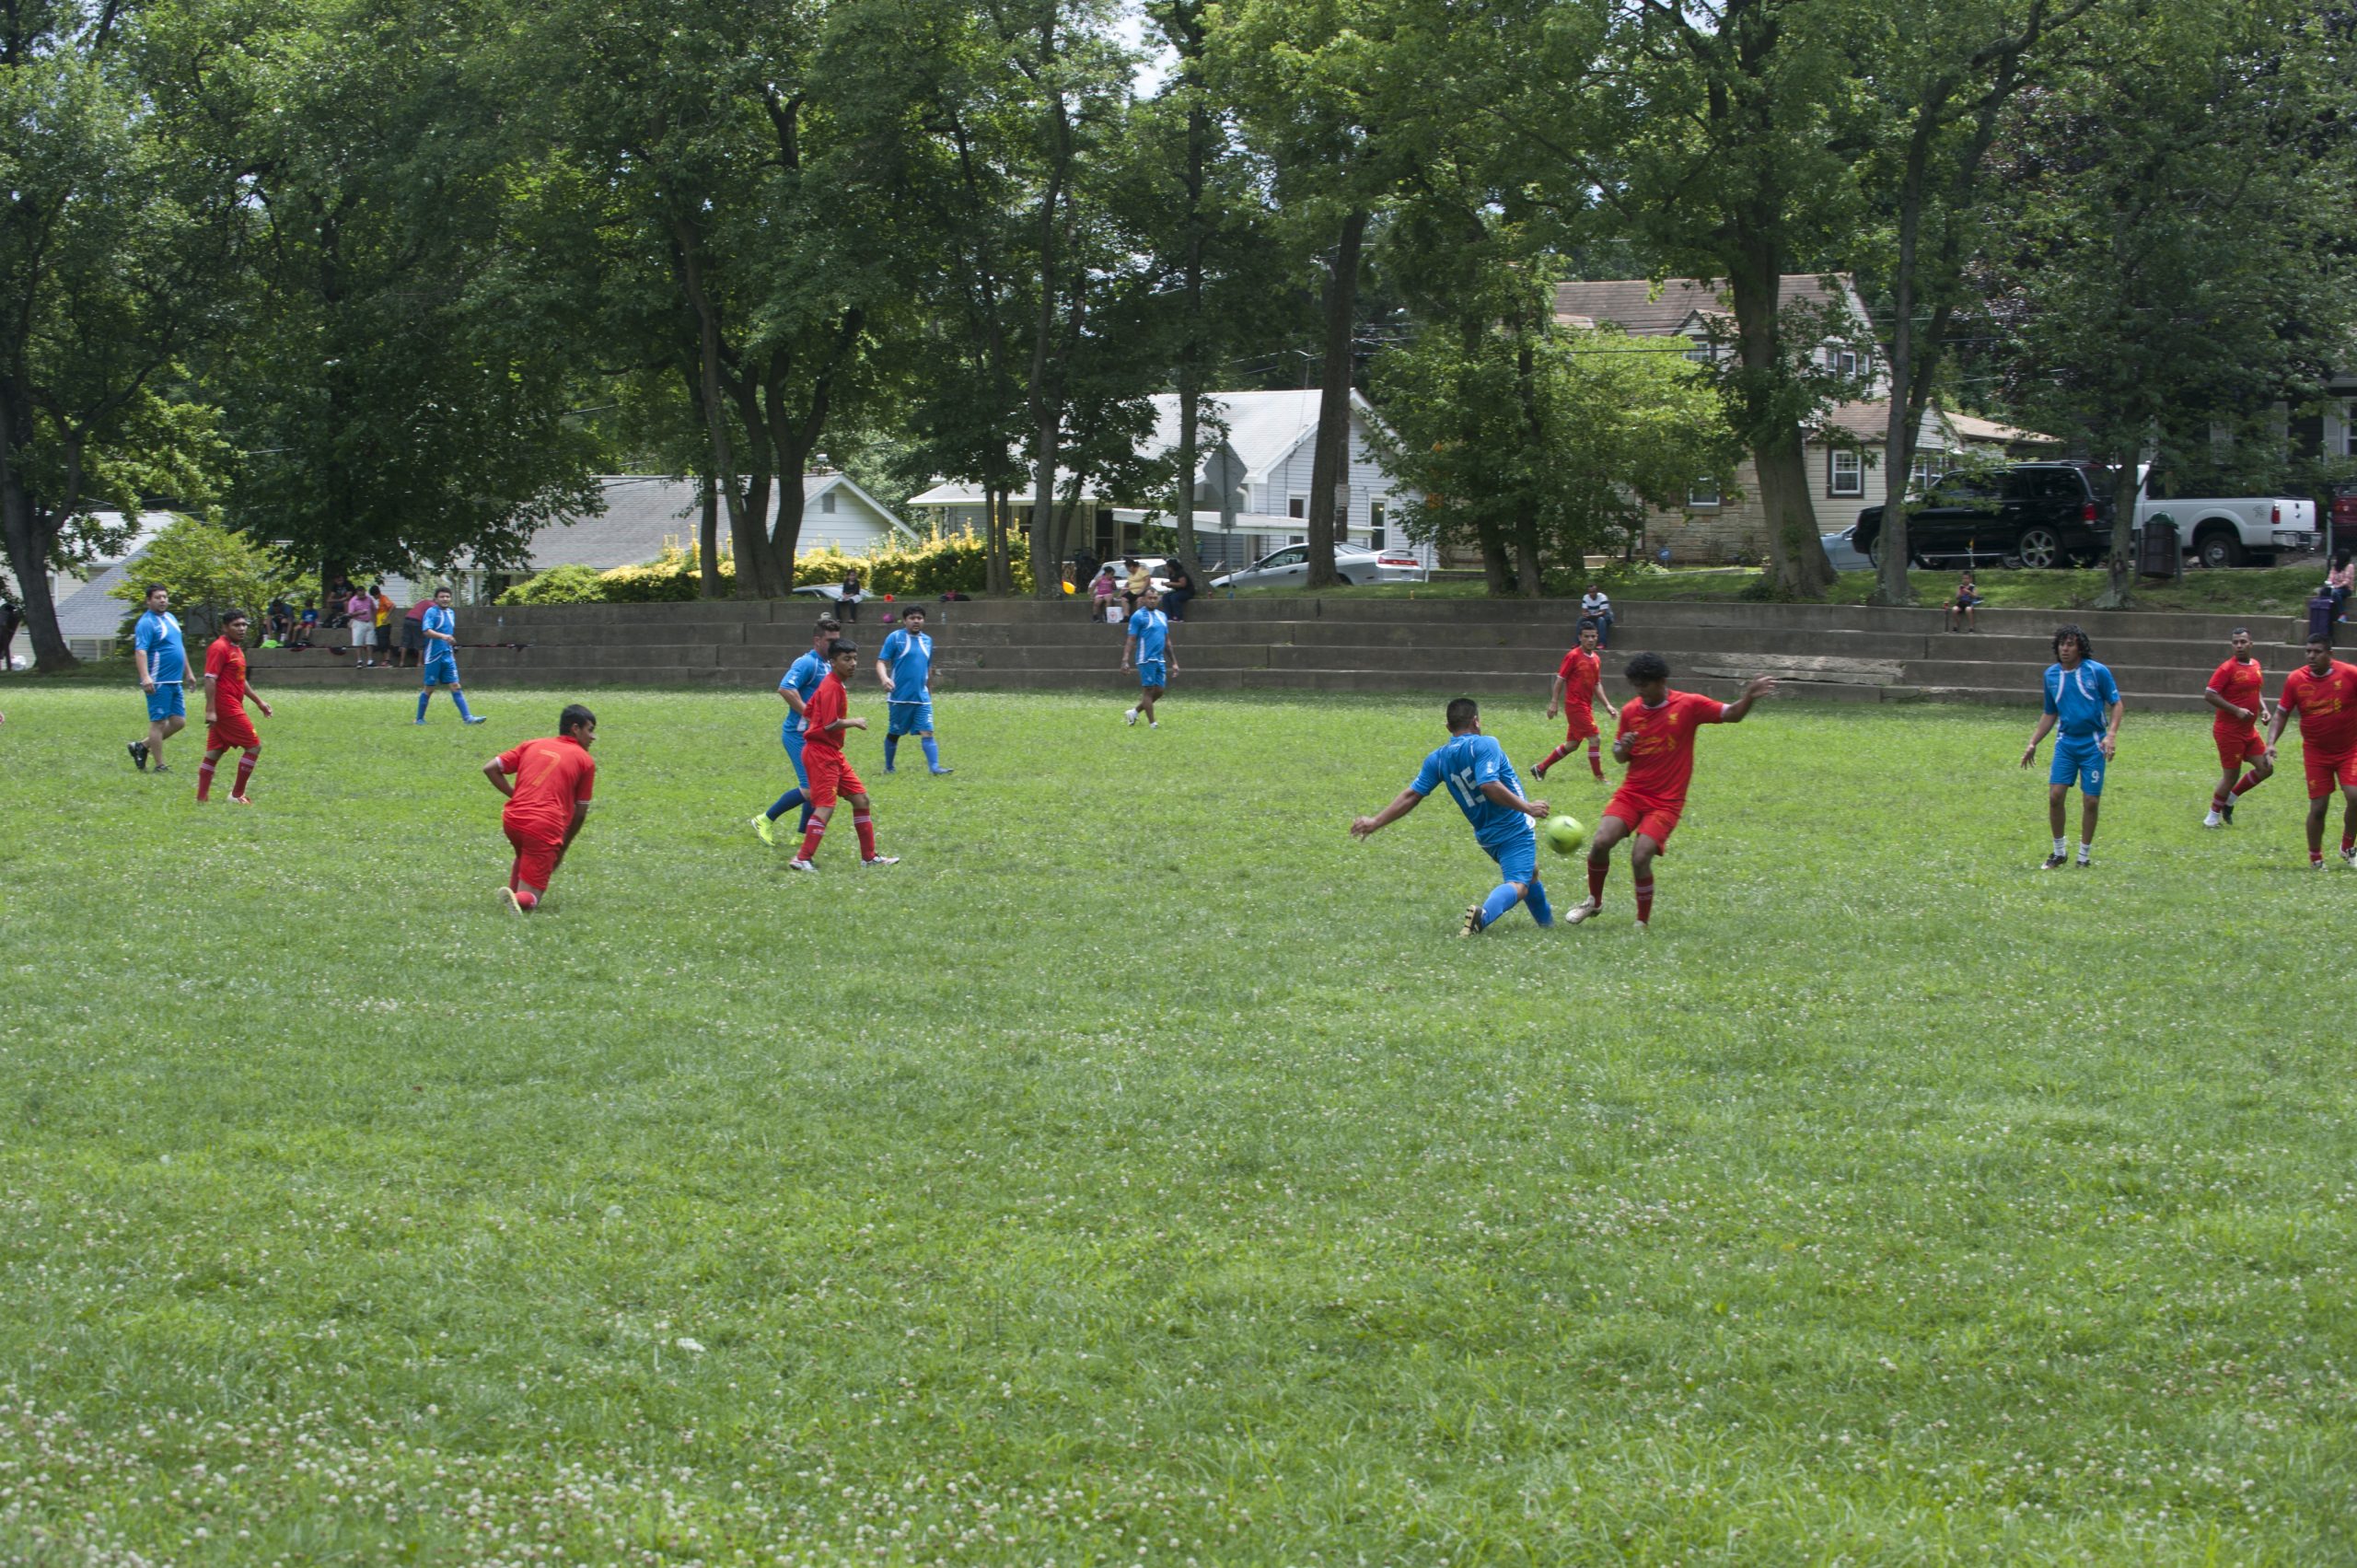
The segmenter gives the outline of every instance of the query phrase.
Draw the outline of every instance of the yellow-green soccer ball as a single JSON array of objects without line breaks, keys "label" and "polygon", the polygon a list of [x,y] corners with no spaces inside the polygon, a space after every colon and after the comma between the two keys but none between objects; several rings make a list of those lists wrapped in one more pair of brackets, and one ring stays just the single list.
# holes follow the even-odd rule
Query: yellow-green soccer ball
[{"label": "yellow-green soccer ball", "polygon": [[1557,815],[1549,819],[1542,831],[1549,846],[1558,854],[1568,856],[1580,851],[1586,842],[1587,830],[1576,819],[1568,815]]}]

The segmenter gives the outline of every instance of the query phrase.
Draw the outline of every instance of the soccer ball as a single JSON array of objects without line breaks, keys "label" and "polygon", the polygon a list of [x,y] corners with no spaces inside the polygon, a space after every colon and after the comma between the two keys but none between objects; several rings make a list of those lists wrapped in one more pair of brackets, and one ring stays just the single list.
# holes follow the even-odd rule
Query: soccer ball
[{"label": "soccer ball", "polygon": [[1586,842],[1587,830],[1575,819],[1568,815],[1556,815],[1546,823],[1543,832],[1548,845],[1560,854],[1570,855],[1579,851]]}]

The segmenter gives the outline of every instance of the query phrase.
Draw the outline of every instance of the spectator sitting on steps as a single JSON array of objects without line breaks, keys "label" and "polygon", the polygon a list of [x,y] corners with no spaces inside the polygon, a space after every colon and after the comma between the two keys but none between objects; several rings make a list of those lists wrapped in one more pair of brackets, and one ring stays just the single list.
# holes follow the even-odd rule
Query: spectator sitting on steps
[{"label": "spectator sitting on steps", "polygon": [[1580,607],[1583,619],[1593,621],[1597,629],[1599,647],[1609,647],[1609,638],[1615,617],[1609,598],[1599,587],[1591,587],[1581,599]]},{"label": "spectator sitting on steps", "polygon": [[1977,608],[1984,599],[1978,594],[1973,572],[1968,567],[1963,573],[1956,590],[1945,608],[1945,629],[1949,631],[1964,630],[1968,632],[1977,630],[1976,617]]}]

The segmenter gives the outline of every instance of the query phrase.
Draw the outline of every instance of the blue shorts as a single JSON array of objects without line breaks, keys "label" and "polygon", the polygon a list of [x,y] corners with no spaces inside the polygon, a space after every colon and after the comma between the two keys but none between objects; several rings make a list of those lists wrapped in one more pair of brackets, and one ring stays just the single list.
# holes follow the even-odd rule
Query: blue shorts
[{"label": "blue shorts", "polygon": [[910,702],[892,701],[888,703],[888,737],[897,737],[913,734],[930,733],[934,728],[932,706],[928,699]]},{"label": "blue shorts", "polygon": [[1165,661],[1157,659],[1139,662],[1138,668],[1141,688],[1161,688],[1167,685]]},{"label": "blue shorts", "polygon": [[1527,888],[1537,881],[1537,838],[1535,831],[1523,834],[1518,842],[1502,846],[1481,846],[1498,864],[1504,880],[1522,884]]},{"label": "blue shorts", "polygon": [[804,730],[793,728],[782,728],[782,743],[788,756],[799,785],[807,790],[808,779],[804,755],[806,738]]},{"label": "blue shorts", "polygon": [[2084,795],[2091,798],[2099,798],[2102,793],[2107,759],[2102,753],[2099,736],[2058,737],[2049,773],[2049,784],[2068,786],[2075,783]]},{"label": "blue shorts", "polygon": [[455,658],[428,658],[424,664],[422,673],[422,686],[428,688],[440,684],[456,685],[460,682]]},{"label": "blue shorts", "polygon": [[186,717],[184,685],[180,682],[159,683],[154,691],[145,693],[150,722],[159,722],[173,716]]}]

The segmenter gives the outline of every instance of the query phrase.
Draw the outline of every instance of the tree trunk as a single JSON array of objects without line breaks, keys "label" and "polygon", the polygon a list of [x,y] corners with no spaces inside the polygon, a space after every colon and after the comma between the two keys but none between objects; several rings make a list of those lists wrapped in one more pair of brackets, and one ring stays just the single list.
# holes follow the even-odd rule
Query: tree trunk
[{"label": "tree trunk", "polygon": [[1822,599],[1834,576],[1818,536],[1811,496],[1803,430],[1792,420],[1783,392],[1791,374],[1784,362],[1780,318],[1781,259],[1771,246],[1751,248],[1730,282],[1736,322],[1740,422],[1753,458],[1767,532],[1771,583],[1782,598]]},{"label": "tree trunk", "polygon": [[1042,399],[1038,401],[1029,549],[1034,575],[1034,597],[1061,598],[1055,494],[1056,462],[1059,452],[1060,410],[1052,401]]},{"label": "tree trunk", "polygon": [[1541,597],[1543,584],[1540,552],[1534,528],[1527,522],[1517,523],[1514,536],[1517,586],[1520,595],[1527,599]]},{"label": "tree trunk", "polygon": [[723,587],[719,571],[717,522],[719,507],[717,488],[710,472],[699,476],[700,507],[698,555],[701,597],[707,598],[722,598]]},{"label": "tree trunk", "polygon": [[1306,587],[1312,590],[1333,587],[1339,582],[1333,555],[1338,536],[1337,494],[1347,494],[1350,399],[1353,378],[1353,343],[1357,277],[1368,214],[1356,208],[1345,216],[1329,284],[1321,394],[1306,531],[1308,555]]},{"label": "tree trunk", "polygon": [[1184,328],[1177,378],[1179,421],[1176,507],[1177,554],[1190,583],[1200,590],[1202,579],[1194,521],[1204,327],[1202,296],[1204,237],[1202,201],[1210,144],[1210,123],[1199,81],[1202,36],[1199,12],[1188,11],[1178,16],[1190,50],[1183,50],[1185,77],[1192,89],[1188,110],[1187,157],[1181,179],[1187,195],[1185,251],[1183,272]]},{"label": "tree trunk", "polygon": [[1504,539],[1494,523],[1486,520],[1476,523],[1476,534],[1483,566],[1486,592],[1492,597],[1504,597],[1514,591],[1515,575]]},{"label": "tree trunk", "polygon": [[2112,466],[2112,523],[2107,561],[2107,586],[2095,603],[2097,610],[2131,609],[2137,575],[2133,533],[2139,487],[2137,471],[2139,454],[2133,451],[2115,455]]},{"label": "tree trunk", "polygon": [[30,425],[29,412],[19,414],[24,406],[12,396],[0,410],[0,540],[19,591],[26,627],[34,651],[35,668],[41,673],[61,673],[78,665],[63,637],[48,580],[49,555],[56,535],[26,486],[16,461],[17,434]]},{"label": "tree trunk", "polygon": [[673,254],[681,284],[698,322],[699,363],[699,402],[714,459],[711,473],[726,506],[737,563],[737,598],[761,597],[757,570],[759,548],[749,560],[748,542],[761,540],[760,524],[747,516],[748,506],[739,492],[735,454],[721,388],[721,337],[716,309],[704,288],[694,227],[684,220],[675,220]]},{"label": "tree trunk", "polygon": [[1920,243],[1932,133],[1938,121],[1928,110],[1921,112],[1904,166],[1898,216],[1898,250],[1893,283],[1894,320],[1887,367],[1888,381],[1884,466],[1886,489],[1878,542],[1880,552],[1874,602],[1892,606],[1913,604],[1916,598],[1909,575],[1909,483],[1921,418],[1914,412],[1917,367],[1915,323]]}]

